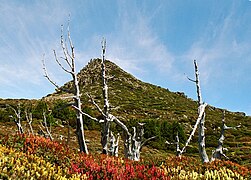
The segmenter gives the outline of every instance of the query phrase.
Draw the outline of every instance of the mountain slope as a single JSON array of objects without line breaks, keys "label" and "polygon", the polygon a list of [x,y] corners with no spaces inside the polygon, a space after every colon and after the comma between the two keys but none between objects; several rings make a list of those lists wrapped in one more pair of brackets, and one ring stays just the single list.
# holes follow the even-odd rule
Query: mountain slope
[{"label": "mountain slope", "polygon": [[[158,121],[179,122],[184,127],[187,134],[191,131],[197,117],[197,102],[189,98],[187,98],[185,94],[180,92],[171,92],[167,89],[147,83],[141,81],[132,76],[110,61],[106,61],[106,67],[108,76],[109,96],[110,105],[112,106],[111,113],[124,121],[146,121],[151,120]],[[229,146],[234,150],[238,150],[240,154],[244,153],[245,155],[249,154],[249,159],[251,153],[250,149],[251,143],[251,117],[245,116],[245,113],[235,113],[226,111],[226,122],[228,126],[236,126],[240,124],[242,125],[241,130],[231,130],[226,132],[226,138],[225,143],[227,148]],[[83,105],[92,107],[94,114],[98,116],[99,114],[89,102],[86,93],[89,93],[101,107],[103,106],[101,86],[101,65],[100,60],[96,59],[97,60],[91,60],[86,67],[81,70],[78,75],[82,93]],[[208,106],[206,110],[206,140],[207,146],[216,147],[220,132],[221,131],[217,128],[221,126],[222,110],[214,107]],[[54,94],[47,96],[46,99],[53,99],[64,95],[61,93],[54,93]],[[69,82],[62,87],[71,89],[73,83]],[[196,136],[194,142],[196,145]]]},{"label": "mountain slope", "polygon": [[[108,76],[109,96],[110,105],[113,106],[112,113],[120,116],[126,120],[135,119],[141,119],[174,120],[178,120],[181,122],[187,122],[194,121],[197,116],[197,102],[189,98],[187,98],[185,94],[181,92],[171,92],[167,89],[140,81],[125,71],[115,64],[107,60],[106,67]],[[96,59],[97,60],[91,60],[86,67],[81,70],[78,75],[80,84],[80,88],[82,92],[83,104],[88,102],[86,94],[87,93],[91,94],[97,102],[102,106],[101,75],[101,68],[100,61]],[[241,123],[245,126],[250,125],[249,121],[250,117],[245,116],[245,114],[237,112],[235,113],[227,111],[226,116],[227,122],[231,122],[231,125],[237,125]],[[215,123],[215,125],[221,124],[222,113],[221,109],[210,106],[207,110],[207,120],[211,123]],[[72,83],[68,82],[62,87],[65,88],[71,89]],[[50,95],[46,98],[61,96],[63,95],[59,93],[55,93]]]}]

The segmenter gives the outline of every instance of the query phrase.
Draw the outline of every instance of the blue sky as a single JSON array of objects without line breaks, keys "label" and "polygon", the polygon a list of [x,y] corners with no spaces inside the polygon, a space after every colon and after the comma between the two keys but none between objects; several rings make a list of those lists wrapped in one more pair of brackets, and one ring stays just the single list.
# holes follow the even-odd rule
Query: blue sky
[{"label": "blue sky", "polygon": [[40,98],[54,91],[54,87],[43,77],[42,65],[41,61],[44,52],[48,71],[51,77],[61,85],[71,79],[54,62],[52,49],[60,51],[60,24],[67,25],[68,15],[71,15],[70,25],[72,38],[76,51],[76,62],[79,70],[85,66],[90,59],[100,57],[102,36],[107,38],[107,57],[124,69],[143,81],[151,83],[175,91],[183,91],[191,98],[196,99],[195,85],[187,80],[186,76],[194,77],[193,59],[197,59],[199,67],[203,100],[214,106],[228,109],[232,111],[241,111],[251,115],[251,2],[247,0],[229,0],[225,1],[211,0],[125,0],[75,0],[71,1],[61,0],[22,0],[0,0],[0,98]]}]

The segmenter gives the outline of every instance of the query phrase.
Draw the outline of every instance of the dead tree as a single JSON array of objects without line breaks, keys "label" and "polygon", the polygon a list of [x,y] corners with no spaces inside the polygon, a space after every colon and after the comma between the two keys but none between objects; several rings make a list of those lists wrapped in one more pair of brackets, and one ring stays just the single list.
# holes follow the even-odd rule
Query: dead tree
[{"label": "dead tree", "polygon": [[117,156],[118,148],[119,136],[117,136],[117,140],[115,137],[112,132],[110,128],[112,122],[113,122],[119,126],[123,131],[124,151],[125,157],[132,160],[139,160],[140,156],[140,151],[143,145],[148,141],[156,137],[152,137],[144,141],[143,140],[144,131],[143,128],[143,124],[139,124],[139,128],[138,132],[134,127],[134,132],[133,137],[131,134],[125,124],[118,119],[117,117],[113,116],[110,112],[110,107],[108,97],[108,89],[105,64],[106,42],[104,39],[102,42],[102,52],[101,67],[102,85],[102,89],[104,105],[103,110],[98,105],[91,96],[87,94],[89,97],[92,103],[98,110],[102,116],[102,120],[98,120],[98,119],[93,117],[86,113],[82,112],[80,108],[73,106],[73,107],[84,115],[97,122],[102,123],[103,123],[103,129],[102,127],[101,137],[102,153],[110,155]]},{"label": "dead tree", "polygon": [[179,137],[178,132],[177,130],[176,139],[176,144],[175,142],[176,146],[176,156],[180,157],[183,152],[182,151],[180,148],[179,141]]},{"label": "dead tree", "polygon": [[16,109],[13,107],[9,105],[6,105],[9,107],[14,111],[15,117],[11,115],[10,118],[13,118],[14,121],[17,126],[18,132],[21,134],[25,133],[24,132],[23,128],[21,124],[21,108],[19,103],[17,109]]},{"label": "dead tree", "polygon": [[[54,138],[52,137],[51,130],[51,123],[50,125],[50,129],[48,128],[46,114],[44,110],[43,112],[43,120],[44,126],[40,121],[40,125],[42,126],[39,126],[42,133],[43,133],[44,137],[47,137],[45,138],[49,137],[52,142]],[[46,133],[42,130],[45,129],[46,131]]]},{"label": "dead tree", "polygon": [[69,51],[68,48],[67,41],[64,40],[63,33],[63,27],[62,25],[61,32],[61,46],[63,53],[63,57],[61,57],[66,63],[68,67],[66,68],[62,65],[58,58],[55,50],[53,50],[54,54],[55,60],[60,67],[64,71],[72,76],[73,88],[73,92],[68,89],[61,88],[53,81],[52,81],[47,72],[44,60],[43,58],[43,68],[45,76],[51,84],[53,84],[58,90],[73,94],[74,106],[77,107],[76,114],[76,123],[77,127],[76,131],[80,152],[84,152],[84,153],[88,154],[88,151],[85,139],[83,121],[83,116],[80,112],[81,108],[82,108],[80,88],[79,87],[79,82],[75,65],[75,52],[73,44],[71,38],[70,33],[69,26],[68,24],[68,28],[67,39],[70,47]]},{"label": "dead tree", "polygon": [[105,60],[106,46],[106,42],[104,39],[102,42],[102,52],[101,67],[102,83],[102,87],[104,106],[104,112],[102,113],[104,121],[103,128],[101,133],[102,133],[101,139],[102,149],[102,153],[104,154],[108,154],[108,142],[110,137],[108,136],[112,133],[110,133],[110,128],[111,122],[109,118],[109,107],[108,94],[108,90],[106,73]]},{"label": "dead tree", "polygon": [[110,136],[109,134],[110,140],[110,147],[108,151],[109,153],[109,155],[113,156],[118,157],[119,142],[120,138],[120,134],[118,132],[117,137],[114,136],[111,130],[110,132]]},{"label": "dead tree", "polygon": [[33,128],[31,124],[33,120],[32,117],[32,113],[29,113],[29,115],[26,108],[25,112],[26,120],[28,124],[32,135],[34,135],[34,133]]},{"label": "dead tree", "polygon": [[222,124],[221,128],[221,132],[220,137],[218,141],[218,145],[216,149],[212,151],[212,154],[211,161],[214,161],[216,159],[222,159],[222,157],[226,158],[227,160],[228,158],[224,153],[224,151],[227,151],[228,149],[223,147],[223,143],[225,139],[224,133],[225,135],[225,130],[234,129],[236,129],[240,127],[240,125],[235,127],[228,127],[225,122],[225,111],[223,111]]},{"label": "dead tree", "polygon": [[[199,152],[202,162],[205,163],[209,162],[209,160],[208,156],[206,152],[205,146],[205,115],[206,117],[205,110],[202,114],[202,117],[199,122],[199,126],[198,130],[199,134],[198,141]],[[194,60],[195,72],[195,80],[193,80],[189,78],[188,79],[193,82],[196,83],[197,95],[198,99],[198,103],[199,107],[204,104],[202,100],[200,85],[199,76],[198,66],[196,60]],[[201,114],[201,109],[203,108],[198,108],[198,114]]]},{"label": "dead tree", "polygon": [[186,148],[189,144],[196,131],[198,126],[200,123],[202,119],[203,118],[204,118],[205,109],[207,105],[206,103],[202,103],[204,104],[200,105],[198,109],[199,115],[194,126],[190,135],[183,148],[181,150],[179,147],[179,140],[178,133],[176,137],[177,141],[176,144],[177,142],[176,148],[177,146],[176,151],[176,155],[179,156],[180,156],[185,152]]},{"label": "dead tree", "polygon": [[151,137],[145,140],[144,139],[144,123],[138,123],[137,129],[136,127],[132,127],[133,129],[133,134],[131,142],[132,142],[131,147],[131,152],[132,152],[130,156],[128,158],[132,160],[139,161],[140,159],[140,153],[142,148],[145,143],[155,138],[156,136]]}]

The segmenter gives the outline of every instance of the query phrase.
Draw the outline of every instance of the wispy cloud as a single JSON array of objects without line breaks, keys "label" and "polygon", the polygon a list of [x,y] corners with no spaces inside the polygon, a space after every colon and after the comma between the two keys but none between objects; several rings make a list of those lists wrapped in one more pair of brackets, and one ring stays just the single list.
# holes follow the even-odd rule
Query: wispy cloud
[{"label": "wispy cloud", "polygon": [[[49,53],[50,49],[47,47],[52,47],[56,44],[54,28],[52,27],[62,22],[65,17],[64,8],[55,4],[46,4],[39,1],[28,4],[24,4],[16,2],[2,3],[0,5],[1,12],[0,19],[1,23],[0,38],[0,48],[1,60],[0,83],[5,85],[5,91],[9,88],[11,98],[11,92],[14,85],[17,91],[23,88],[21,82],[28,83],[38,86],[43,83],[41,60],[43,53]],[[26,97],[29,97],[28,93]]]},{"label": "wispy cloud", "polygon": [[[215,19],[214,23],[210,22],[209,23],[203,36],[198,41],[194,42],[189,50],[184,54],[184,58],[197,59],[200,65],[201,72],[201,76],[203,79],[204,84],[209,83],[211,78],[211,83],[217,78],[228,79],[239,78],[235,75],[240,71],[243,70],[243,65],[244,67],[249,60],[250,63],[249,57],[251,57],[251,54],[249,50],[251,47],[251,40],[247,38],[243,39],[240,39],[241,33],[239,30],[243,28],[242,26],[245,26],[246,22],[241,18],[235,18],[239,16],[239,10],[235,8],[236,4],[234,3],[232,7],[226,14],[226,16],[222,16],[218,17],[216,13],[217,22]],[[228,70],[234,67],[234,73]],[[251,31],[247,27],[246,31]]]},{"label": "wispy cloud", "polygon": [[150,66],[153,71],[162,72],[170,72],[172,69],[172,64],[174,60],[174,56],[168,50],[164,44],[155,32],[153,32],[150,21],[152,20],[152,15],[155,12],[149,12],[146,14],[142,14],[143,10],[135,4],[130,4],[130,10],[123,2],[119,6],[119,16],[116,34],[108,35],[109,44],[108,55],[112,59],[118,64],[126,70],[135,75],[140,77],[141,79],[147,77],[148,73],[153,73],[148,71]]}]

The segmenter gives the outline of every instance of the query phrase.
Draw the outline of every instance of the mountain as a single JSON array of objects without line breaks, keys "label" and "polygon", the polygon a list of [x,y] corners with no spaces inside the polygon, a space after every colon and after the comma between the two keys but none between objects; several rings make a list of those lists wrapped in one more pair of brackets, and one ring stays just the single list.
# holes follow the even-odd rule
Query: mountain
[{"label": "mountain", "polygon": [[[142,121],[146,122],[151,120],[161,122],[177,122],[184,128],[187,135],[189,134],[197,118],[197,109],[198,105],[196,101],[189,98],[182,92],[171,92],[165,88],[140,81],[133,76],[122,69],[111,61],[106,61],[106,71],[108,78],[108,82],[109,102],[111,106],[111,113],[116,116],[124,122],[133,121]],[[237,112],[231,112],[226,110],[225,118],[227,126],[236,126],[241,124],[241,128],[238,130],[232,130],[226,131],[226,138],[225,142],[226,147],[231,147],[232,151],[237,157],[242,155],[250,159],[251,150],[251,117],[245,115],[245,113]],[[101,60],[96,59],[91,61],[78,74],[82,96],[84,106],[88,106],[92,108],[95,115],[100,115],[90,103],[85,93],[89,93],[101,108],[103,106],[101,84]],[[220,129],[222,117],[222,109],[217,108],[209,105],[206,110],[206,143],[208,147],[211,147],[211,150],[217,146],[217,142],[220,134]],[[45,99],[56,99],[66,95],[58,92],[47,96]],[[68,82],[62,86],[71,90],[72,87],[72,82]],[[194,143],[196,147],[196,137],[195,137]]]},{"label": "mountain", "polygon": [[[112,114],[119,116],[126,121],[131,119],[144,120],[154,119],[157,120],[166,120],[173,121],[177,120],[181,123],[192,123],[197,117],[197,108],[198,106],[196,101],[189,98],[182,92],[171,92],[167,89],[154,85],[140,81],[133,76],[122,69],[111,61],[106,61],[106,71],[108,78],[108,83],[109,101],[112,108]],[[82,94],[83,104],[87,103],[88,99],[86,93],[90,94],[94,98],[96,102],[102,106],[101,64],[99,58],[91,61],[78,73],[80,87]],[[245,115],[245,113],[239,112],[231,112],[226,110],[226,122],[233,126],[241,123],[244,127],[250,127],[250,123],[251,117]],[[207,109],[207,122],[210,122],[209,127],[212,126],[211,128],[218,127],[221,123],[223,109],[216,108],[209,105]],[[44,99],[56,99],[67,95],[57,92],[49,95]],[[72,89],[72,82],[67,82],[61,88]]]},{"label": "mountain", "polygon": [[[122,69],[111,61],[106,61],[106,71],[108,78],[108,90],[109,102],[111,106],[110,112],[121,120],[128,124],[135,124],[135,122],[142,121],[150,124],[148,128],[145,132],[152,133],[159,131],[164,126],[164,122],[168,122],[167,126],[169,126],[173,123],[178,123],[184,130],[185,134],[185,138],[187,138],[197,118],[197,111],[198,105],[196,101],[189,98],[182,92],[172,92],[165,88],[140,81],[136,78]],[[227,130],[225,134],[226,138],[224,142],[224,147],[230,147],[227,155],[233,160],[244,163],[250,163],[251,155],[251,117],[247,116],[243,113],[239,112],[231,112],[226,110],[225,119],[227,126],[236,126],[241,124],[241,128],[237,130]],[[81,92],[82,92],[82,102],[84,108],[88,107],[92,110],[92,114],[96,117],[100,116],[99,112],[96,109],[89,101],[86,93],[90,94],[99,106],[103,107],[101,76],[101,60],[95,59],[89,62],[78,74]],[[217,142],[220,135],[220,129],[222,117],[222,109],[221,109],[208,105],[206,109],[206,120],[205,124],[206,128],[206,143],[208,154],[211,157],[211,151],[217,146]],[[53,104],[54,100],[69,96],[68,94],[58,91],[41,98]],[[187,153],[195,154],[198,152],[197,147],[197,134],[193,139],[191,146],[187,149]],[[162,137],[160,145],[153,142],[151,145],[156,148],[160,148],[167,145],[163,143],[166,137]],[[72,82],[67,82],[61,87],[63,88],[72,89]],[[5,100],[0,100],[0,104],[6,104]],[[16,99],[13,103],[17,102]]]}]

